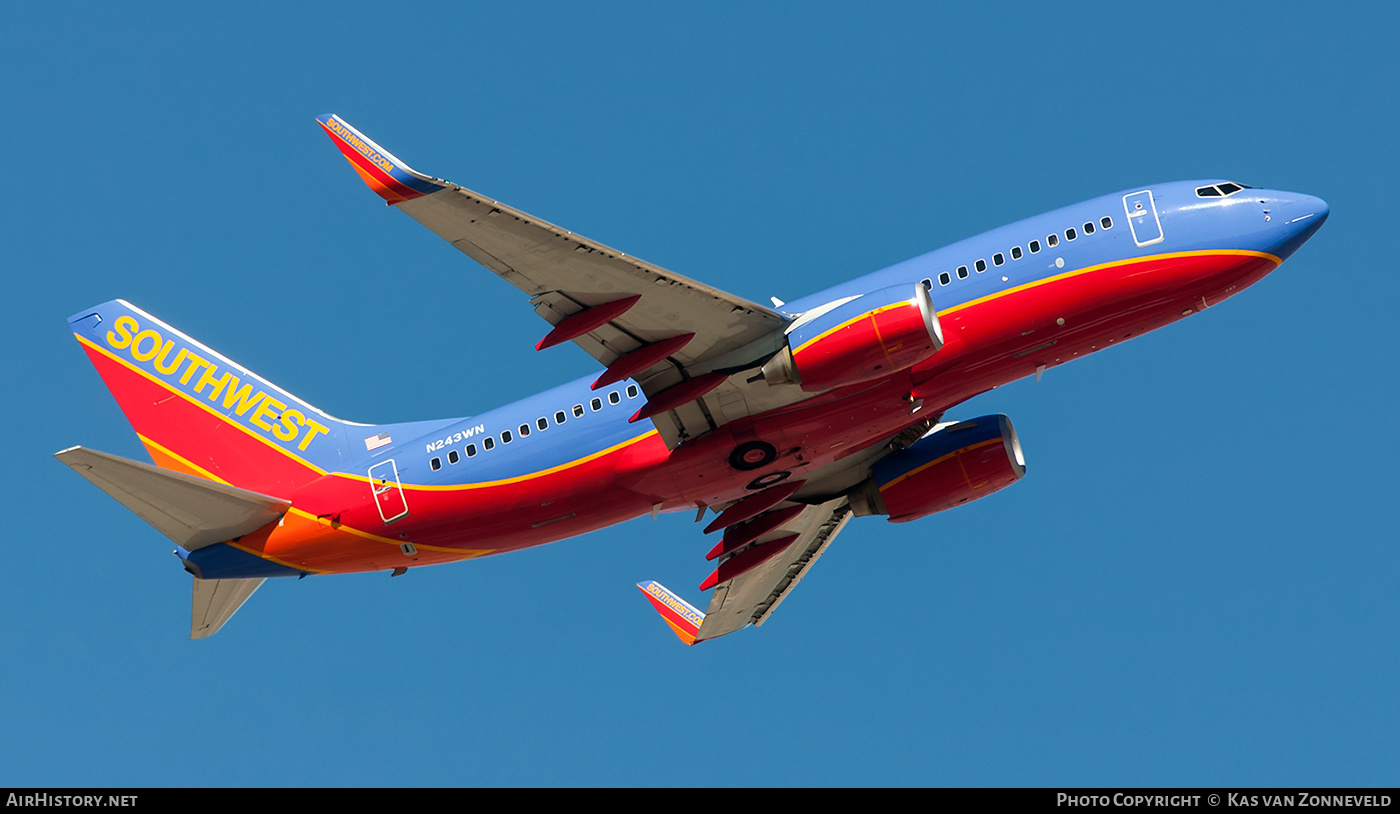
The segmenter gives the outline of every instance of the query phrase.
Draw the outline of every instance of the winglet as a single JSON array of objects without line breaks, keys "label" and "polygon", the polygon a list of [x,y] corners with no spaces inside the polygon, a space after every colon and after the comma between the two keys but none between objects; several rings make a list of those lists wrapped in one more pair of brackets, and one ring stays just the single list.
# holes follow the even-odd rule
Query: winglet
[{"label": "winglet", "polygon": [[327,114],[317,118],[319,123],[368,186],[392,205],[424,196],[446,188],[446,182],[418,173],[334,114]]},{"label": "winglet", "polygon": [[682,642],[694,646],[699,629],[705,618],[705,614],[656,581],[647,581],[637,584],[656,609]]}]

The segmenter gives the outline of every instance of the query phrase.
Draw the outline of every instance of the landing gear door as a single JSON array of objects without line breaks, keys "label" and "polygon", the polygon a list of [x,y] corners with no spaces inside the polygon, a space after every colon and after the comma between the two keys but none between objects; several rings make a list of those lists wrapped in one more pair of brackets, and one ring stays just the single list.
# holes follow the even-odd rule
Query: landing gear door
[{"label": "landing gear door", "polygon": [[1126,214],[1136,245],[1142,247],[1161,242],[1164,238],[1152,194],[1150,189],[1125,195],[1123,199]]},{"label": "landing gear door", "polygon": [[378,510],[384,523],[388,524],[407,515],[408,511],[395,464],[392,458],[372,466],[368,472],[371,487]]}]

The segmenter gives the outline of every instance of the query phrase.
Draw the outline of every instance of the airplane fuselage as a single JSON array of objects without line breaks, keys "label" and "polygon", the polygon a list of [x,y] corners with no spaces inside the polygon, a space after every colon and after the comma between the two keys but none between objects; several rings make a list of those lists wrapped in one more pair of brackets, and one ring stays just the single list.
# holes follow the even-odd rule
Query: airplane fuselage
[{"label": "airplane fuselage", "polygon": [[[647,398],[631,379],[591,390],[593,375],[469,418],[374,427],[382,438],[316,437],[311,417],[299,422],[264,407],[263,425],[318,444],[338,443],[337,464],[311,465],[269,443],[228,466],[258,469],[294,506],[279,523],[234,541],[202,549],[191,555],[206,579],[385,570],[453,561],[552,542],[652,512],[718,507],[770,484],[820,473],[830,494],[854,485],[841,481],[841,461],[858,459],[895,435],[990,389],[1109,347],[1215,305],[1258,281],[1296,250],[1328,216],[1326,204],[1309,196],[1246,188],[1221,195],[1217,180],[1160,184],[1108,195],[1004,226],[786,304],[779,310],[798,319],[831,303],[897,285],[927,285],[946,343],[928,359],[880,378],[810,395],[792,405],[743,417],[670,449],[649,421],[628,421]],[[773,446],[778,457],[757,469],[736,466],[730,459],[737,447],[755,441]],[[98,369],[131,364],[131,348],[84,340]],[[159,465],[205,477],[216,474],[143,438]],[[164,382],[147,370],[133,386],[162,399]],[[196,419],[201,405],[183,407]]]}]

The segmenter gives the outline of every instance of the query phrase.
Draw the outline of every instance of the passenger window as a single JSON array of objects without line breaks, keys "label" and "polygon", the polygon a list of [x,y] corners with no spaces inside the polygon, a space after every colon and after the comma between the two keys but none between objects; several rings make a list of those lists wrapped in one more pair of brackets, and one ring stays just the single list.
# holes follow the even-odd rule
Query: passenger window
[{"label": "passenger window", "polygon": [[590,406],[591,410],[596,412],[601,409],[602,404],[601,399],[597,398],[593,398],[590,402]]},{"label": "passenger window", "polygon": [[626,390],[628,398],[636,398],[638,394],[638,388],[634,385],[629,385]]},{"label": "passenger window", "polygon": [[926,290],[931,290],[932,285],[932,281],[930,278],[926,278],[921,281],[921,283]]},{"label": "passenger window", "polygon": [[980,259],[975,262],[975,268],[978,273],[984,272],[987,267],[985,259]]},{"label": "passenger window", "polygon": [[518,430],[520,437],[527,437],[530,433],[530,424],[523,424],[518,426]]},{"label": "passenger window", "polygon": [[608,395],[609,403],[615,405],[620,402],[620,394],[616,391],[610,391]]},{"label": "passenger window", "polygon": [[489,436],[484,439],[483,444],[484,450],[488,451],[493,450],[495,445],[495,441],[494,437]]},{"label": "passenger window", "polygon": [[1106,216],[1100,220],[1102,228],[1106,230],[1112,228],[1112,221],[1110,217]]},{"label": "passenger window", "polygon": [[1013,260],[1017,260],[1022,258],[1023,254],[1021,247],[1016,246],[1011,249],[1011,256]]},{"label": "passenger window", "polygon": [[1052,248],[1058,245],[1059,239],[1057,234],[1052,234],[1047,236],[1047,246]]},{"label": "passenger window", "polygon": [[969,275],[969,271],[968,267],[964,265],[957,268],[957,274],[960,279],[966,279]]},{"label": "passenger window", "polygon": [[468,444],[465,449],[466,449],[467,457],[474,457],[477,453],[477,448],[475,444]]},{"label": "passenger window", "polygon": [[1072,241],[1077,238],[1077,234],[1075,229],[1072,227],[1066,230],[1065,235],[1067,240]]},{"label": "passenger window", "polygon": [[557,411],[555,414],[555,423],[560,424],[565,423],[566,419],[566,414],[562,411]]},{"label": "passenger window", "polygon": [[580,417],[584,415],[584,407],[580,404],[575,404],[572,411],[574,417]]},{"label": "passenger window", "polygon": [[430,460],[430,466],[433,471],[438,471],[441,467],[441,461],[439,457],[435,457]]},{"label": "passenger window", "polygon": [[1028,245],[1029,251],[1032,253],[1038,253],[1041,248],[1040,242],[1036,240],[1032,240]]},{"label": "passenger window", "polygon": [[547,419],[543,417],[537,419],[536,426],[537,424],[538,429],[542,431],[547,429],[548,425]]},{"label": "passenger window", "polygon": [[1094,224],[1091,222],[1085,222],[1083,225],[1083,231],[1085,235],[1093,234],[1095,230]]},{"label": "passenger window", "polygon": [[454,464],[459,463],[460,457],[459,453],[455,450],[451,450],[448,454],[448,461],[450,464]]},{"label": "passenger window", "polygon": [[939,281],[940,285],[948,285],[951,281],[951,276],[946,272],[944,272],[939,275]]},{"label": "passenger window", "polygon": [[501,432],[501,439],[503,443],[510,443],[513,439],[511,431],[507,430]]},{"label": "passenger window", "polygon": [[999,266],[1005,263],[1005,259],[1003,253],[997,253],[993,255],[993,264]]}]

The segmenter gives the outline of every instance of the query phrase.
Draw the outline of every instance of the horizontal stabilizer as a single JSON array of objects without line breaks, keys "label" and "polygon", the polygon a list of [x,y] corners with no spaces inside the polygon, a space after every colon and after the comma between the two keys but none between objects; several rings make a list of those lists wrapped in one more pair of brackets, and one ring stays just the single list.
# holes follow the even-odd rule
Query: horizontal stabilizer
[{"label": "horizontal stabilizer", "polygon": [[[242,536],[277,520],[291,507],[288,501],[81,447],[74,447],[55,453],[56,457],[185,549],[194,550]],[[237,582],[257,580],[232,580]]]},{"label": "horizontal stabilizer", "polygon": [[195,578],[193,582],[191,632],[191,640],[212,636],[228,621],[264,582],[263,578],[206,580]]},{"label": "horizontal stabilizer", "polygon": [[656,581],[648,581],[637,584],[656,609],[682,642],[688,645],[693,645],[699,629],[705,618],[705,614]]}]

